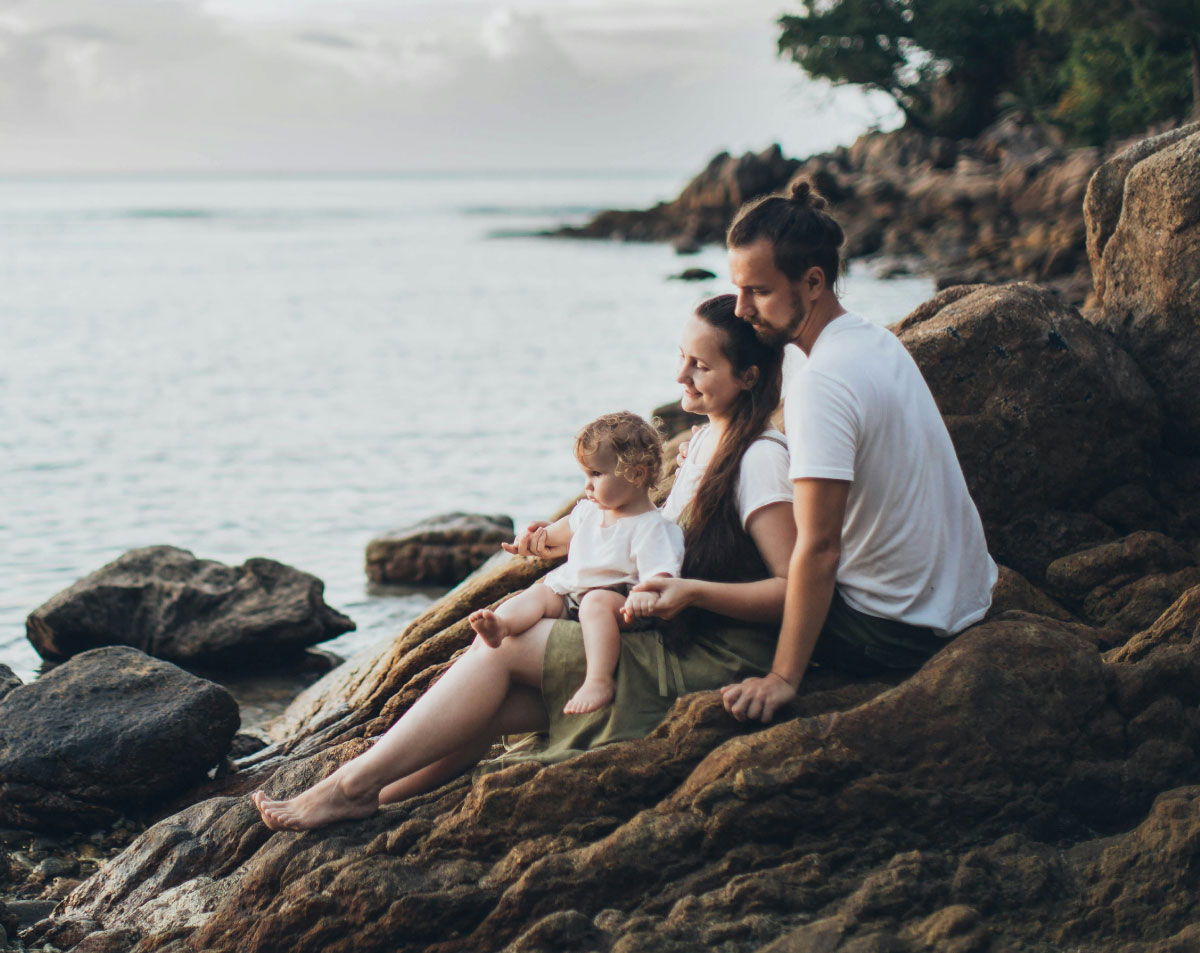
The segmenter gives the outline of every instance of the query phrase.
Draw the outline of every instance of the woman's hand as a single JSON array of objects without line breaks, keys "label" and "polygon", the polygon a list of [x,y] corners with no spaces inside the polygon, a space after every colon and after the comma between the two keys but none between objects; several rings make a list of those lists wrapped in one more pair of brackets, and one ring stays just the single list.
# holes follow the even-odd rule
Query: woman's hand
[{"label": "woman's hand", "polygon": [[662,576],[654,576],[634,586],[631,590],[630,596],[641,593],[649,593],[657,595],[650,615],[666,620],[671,619],[694,602],[693,580]]},{"label": "woman's hand", "polygon": [[625,624],[632,624],[636,619],[649,617],[655,614],[654,610],[659,598],[657,593],[649,591],[631,591],[620,611]]},{"label": "woman's hand", "polygon": [[735,718],[740,721],[753,720],[770,721],[779,708],[791,701],[797,694],[797,688],[774,671],[762,678],[752,677],[737,683],[725,686],[721,690],[724,707]]},{"label": "woman's hand", "polygon": [[557,554],[552,553],[547,541],[547,529],[551,524],[546,521],[534,521],[511,543],[501,543],[501,547],[508,553],[525,557],[546,557]]}]

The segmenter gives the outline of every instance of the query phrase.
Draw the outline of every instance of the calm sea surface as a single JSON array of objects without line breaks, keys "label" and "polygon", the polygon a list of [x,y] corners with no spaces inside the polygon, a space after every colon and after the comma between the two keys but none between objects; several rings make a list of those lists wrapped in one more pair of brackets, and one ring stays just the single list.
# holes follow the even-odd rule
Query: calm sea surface
[{"label": "calm sea surface", "polygon": [[[362,568],[364,547],[372,536],[431,514],[457,509],[509,514],[519,522],[545,515],[574,493],[579,478],[570,443],[577,428],[599,413],[625,408],[643,413],[678,396],[674,378],[678,329],[698,299],[728,289],[721,249],[684,259],[665,247],[510,237],[514,233],[582,220],[599,207],[642,207],[677,193],[683,175],[551,175],[256,178],[0,178],[0,659],[28,681],[40,663],[24,636],[25,615],[57,592],[132,547],[167,543],[231,564],[263,554],[321,576],[329,603],[355,618],[359,629],[326,645],[344,655],[391,636],[439,593],[369,594]],[[933,292],[925,278],[880,280],[852,271],[843,296],[848,305],[885,324],[902,316]],[[722,276],[699,285],[666,280],[668,275],[695,264]]]}]

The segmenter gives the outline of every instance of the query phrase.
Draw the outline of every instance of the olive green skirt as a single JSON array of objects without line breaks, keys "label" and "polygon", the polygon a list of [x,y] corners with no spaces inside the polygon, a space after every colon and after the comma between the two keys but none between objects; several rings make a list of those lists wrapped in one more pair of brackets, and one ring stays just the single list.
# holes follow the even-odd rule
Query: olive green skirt
[{"label": "olive green skirt", "polygon": [[559,620],[550,631],[543,663],[541,691],[549,716],[549,729],[544,735],[526,736],[489,768],[499,768],[515,760],[534,760],[545,763],[556,763],[598,746],[646,736],[661,722],[677,698],[691,692],[716,689],[751,676],[762,676],[771,668],[778,628],[716,627],[710,632],[696,635],[682,653],[670,649],[658,630],[622,633],[620,658],[615,672],[615,697],[611,704],[591,713],[568,715],[561,710],[585,679],[586,663],[581,628],[578,622]]}]

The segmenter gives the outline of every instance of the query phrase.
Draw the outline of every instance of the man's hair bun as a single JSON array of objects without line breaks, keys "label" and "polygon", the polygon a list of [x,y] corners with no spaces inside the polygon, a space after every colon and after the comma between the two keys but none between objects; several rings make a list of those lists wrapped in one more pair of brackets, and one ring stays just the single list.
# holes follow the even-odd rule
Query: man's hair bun
[{"label": "man's hair bun", "polygon": [[801,207],[817,210],[822,210],[826,208],[827,204],[826,200],[816,191],[808,180],[802,179],[792,184],[791,189],[790,200]]}]

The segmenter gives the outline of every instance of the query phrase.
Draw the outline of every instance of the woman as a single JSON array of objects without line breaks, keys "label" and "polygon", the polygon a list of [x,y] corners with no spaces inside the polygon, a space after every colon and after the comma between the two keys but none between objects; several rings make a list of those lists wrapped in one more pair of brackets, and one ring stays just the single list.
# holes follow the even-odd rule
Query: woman
[{"label": "woman", "polygon": [[682,408],[708,417],[709,425],[696,436],[663,510],[685,528],[684,578],[651,580],[641,585],[659,592],[656,612],[667,630],[623,635],[614,704],[587,715],[564,715],[561,708],[582,681],[586,664],[578,623],[546,620],[492,649],[479,638],[371,749],[293,799],[276,802],[259,790],[252,796],[266,824],[273,829],[300,830],[373,814],[380,806],[432,789],[479,761],[499,735],[548,731],[550,743],[539,759],[556,760],[601,744],[643,736],[659,723],[678,696],[769,673],[785,593],[787,568],[795,538],[785,446],[768,422],[779,401],[782,349],[761,344],[750,327],[734,315],[735,295],[725,295],[702,302],[683,330],[679,381],[683,386]]}]

